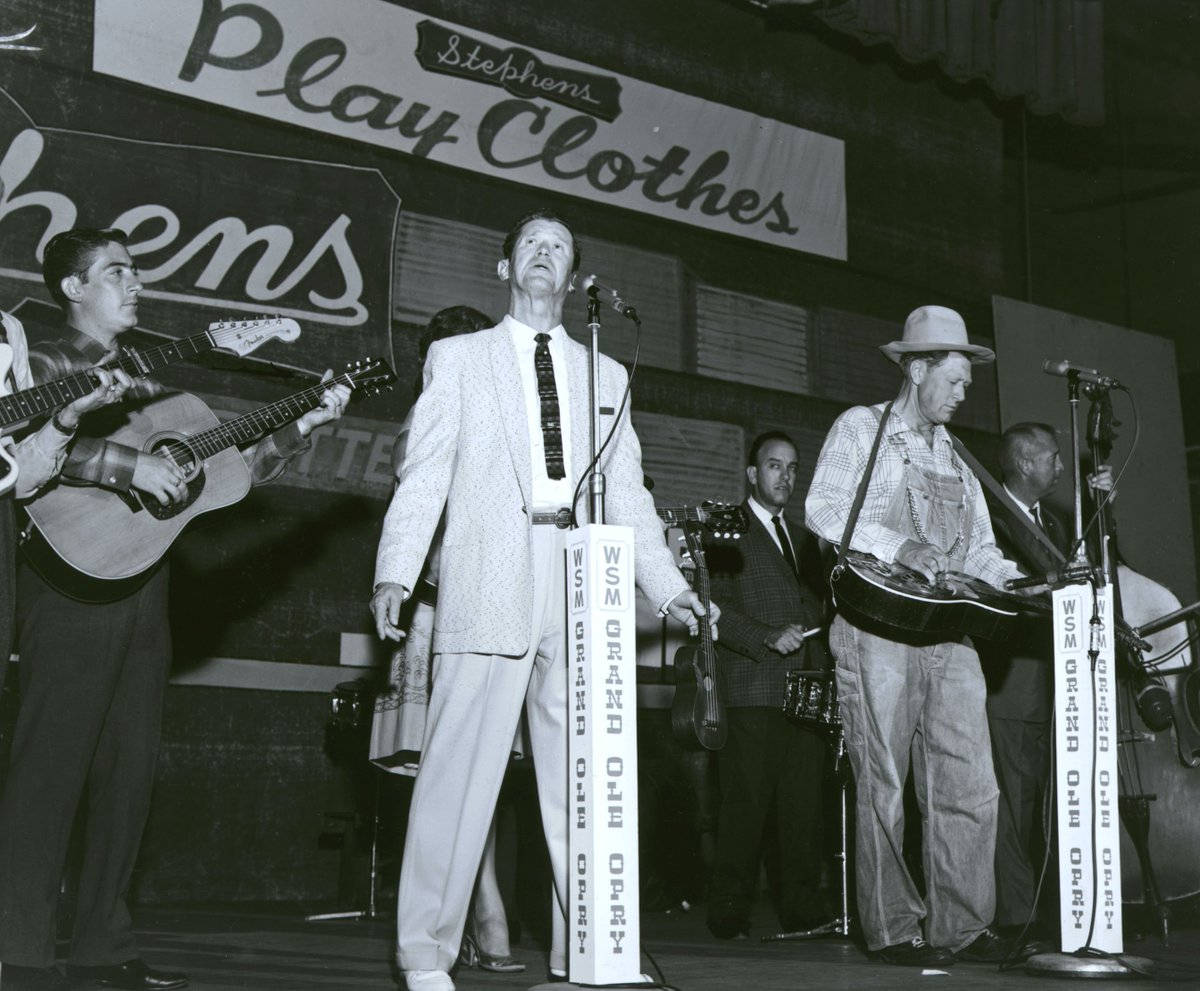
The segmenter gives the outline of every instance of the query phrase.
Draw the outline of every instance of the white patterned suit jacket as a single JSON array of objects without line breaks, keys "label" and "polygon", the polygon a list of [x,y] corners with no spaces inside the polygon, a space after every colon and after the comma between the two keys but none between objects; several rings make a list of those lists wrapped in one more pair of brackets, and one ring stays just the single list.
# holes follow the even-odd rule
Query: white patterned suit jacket
[{"label": "white patterned suit jacket", "polygon": [[[413,408],[405,464],[384,521],[376,562],[376,583],[394,582],[413,589],[444,505],[446,509],[433,648],[435,653],[479,653],[521,656],[528,650],[532,608],[530,439],[516,352],[507,328],[501,326],[436,342],[427,354],[424,389]],[[606,522],[633,527],[635,538],[635,579],[653,606],[660,608],[688,587],[665,544],[662,526],[643,481],[639,447],[627,410],[602,462],[607,481]],[[569,381],[573,482],[577,482],[589,461],[588,351],[568,337],[564,341]],[[600,406],[617,410],[628,378],[619,364],[603,355],[600,362]],[[576,506],[581,523],[588,517],[586,490]],[[612,413],[601,416],[604,435],[612,424]]]}]

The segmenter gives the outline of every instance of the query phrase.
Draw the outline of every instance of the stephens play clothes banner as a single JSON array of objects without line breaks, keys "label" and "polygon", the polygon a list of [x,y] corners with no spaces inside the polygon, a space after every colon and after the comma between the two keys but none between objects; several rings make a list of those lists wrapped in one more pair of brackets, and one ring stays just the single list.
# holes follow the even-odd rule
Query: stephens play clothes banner
[{"label": "stephens play clothes banner", "polygon": [[563,58],[375,0],[157,0],[153,3],[95,0],[93,68],[99,72],[207,102],[482,173],[773,244],[840,259],[847,258],[843,141]]}]

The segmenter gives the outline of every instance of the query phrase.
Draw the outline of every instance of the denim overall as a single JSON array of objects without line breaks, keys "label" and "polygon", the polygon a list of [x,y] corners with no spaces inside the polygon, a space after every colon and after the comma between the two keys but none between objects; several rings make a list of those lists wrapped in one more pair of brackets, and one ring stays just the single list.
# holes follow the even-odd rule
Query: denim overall
[{"label": "denim overall", "polygon": [[[921,936],[921,920],[926,918],[925,937],[935,946],[955,951],[967,946],[993,919],[995,900],[993,865],[998,800],[985,709],[986,689],[977,654],[968,641],[906,643],[888,639],[853,625],[838,615],[830,631],[845,738],[857,782],[856,871],[858,912],[869,950],[876,950]],[[971,521],[962,466],[957,477],[930,473],[905,457],[904,481],[889,506],[884,525],[915,540],[934,544],[949,554],[951,570],[961,570],[968,546]],[[923,902],[903,860],[904,786],[911,768],[923,822],[923,860],[927,896]]]}]

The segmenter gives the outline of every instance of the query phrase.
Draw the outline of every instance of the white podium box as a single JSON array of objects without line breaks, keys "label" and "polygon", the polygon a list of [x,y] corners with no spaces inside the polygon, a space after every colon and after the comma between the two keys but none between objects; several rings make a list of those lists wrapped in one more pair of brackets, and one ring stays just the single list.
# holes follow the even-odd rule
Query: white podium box
[{"label": "white podium box", "polygon": [[[1109,953],[1123,952],[1117,754],[1118,738],[1112,601],[1110,586],[1095,590],[1085,583],[1053,591],[1058,844],[1062,951],[1067,954],[1085,945]],[[1093,671],[1089,649],[1098,649]],[[1098,612],[1099,625],[1092,627],[1093,612]]]},{"label": "white podium box", "polygon": [[573,984],[599,985],[643,982],[640,970],[637,738],[637,715],[633,535],[629,527],[590,524],[568,534],[566,551],[568,674],[570,680],[569,745],[569,891],[567,924],[569,979]]}]

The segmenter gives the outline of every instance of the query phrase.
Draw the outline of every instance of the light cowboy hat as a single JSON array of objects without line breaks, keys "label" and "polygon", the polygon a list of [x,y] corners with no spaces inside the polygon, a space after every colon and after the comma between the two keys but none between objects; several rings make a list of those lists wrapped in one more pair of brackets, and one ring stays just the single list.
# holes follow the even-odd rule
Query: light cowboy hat
[{"label": "light cowboy hat", "polygon": [[969,343],[965,323],[960,314],[950,308],[934,305],[920,306],[910,313],[905,322],[902,339],[881,346],[880,351],[893,362],[899,363],[902,355],[943,351],[956,351],[965,355],[973,363],[992,362],[996,356],[991,349]]}]

